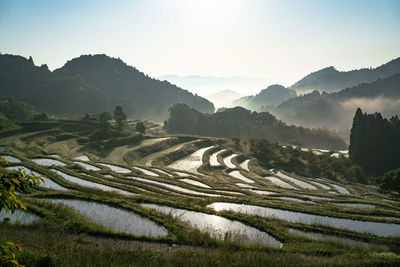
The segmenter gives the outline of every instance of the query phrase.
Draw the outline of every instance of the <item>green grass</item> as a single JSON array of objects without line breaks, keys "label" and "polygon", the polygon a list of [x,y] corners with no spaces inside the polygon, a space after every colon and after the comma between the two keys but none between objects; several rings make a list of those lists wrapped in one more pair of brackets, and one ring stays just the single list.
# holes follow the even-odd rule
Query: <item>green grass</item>
[{"label": "green grass", "polygon": [[[87,134],[96,127],[94,123],[87,125],[80,121],[56,121],[45,123],[24,125],[27,132],[2,140],[3,152],[23,159],[23,165],[43,174],[70,190],[66,192],[36,188],[23,195],[22,199],[28,203],[28,209],[43,218],[40,222],[28,226],[5,223],[0,224],[0,241],[11,240],[23,244],[24,250],[19,256],[21,263],[31,266],[223,266],[285,266],[290,265],[313,266],[317,265],[338,266],[400,265],[400,237],[383,237],[319,225],[309,225],[287,222],[273,218],[265,218],[231,212],[217,212],[205,206],[216,201],[248,204],[334,217],[383,222],[394,222],[383,216],[400,218],[400,207],[394,202],[386,202],[373,185],[363,185],[340,180],[324,179],[328,183],[346,182],[346,186],[355,196],[330,195],[320,187],[317,191],[297,190],[287,190],[275,187],[262,176],[272,175],[252,156],[248,142],[240,140],[186,136],[172,136],[168,139],[151,145],[138,146],[142,137],[134,134],[93,142],[87,139]],[[151,203],[221,216],[228,219],[238,221],[267,233],[285,244],[281,249],[254,245],[245,245],[231,240],[221,241],[211,238],[209,234],[201,232],[178,219],[140,206],[141,203]],[[155,222],[168,230],[169,235],[160,239],[115,232],[96,225],[82,215],[69,208],[44,202],[45,198],[67,198],[93,201],[130,211]],[[112,149],[129,145],[134,149],[122,156],[128,164],[116,164],[129,169],[143,158],[154,153],[158,153],[152,164],[172,174],[165,166],[194,152],[200,148],[212,145],[216,146],[203,154],[203,164],[198,171],[205,176],[197,176],[191,179],[211,185],[212,189],[199,188],[180,181],[178,175],[154,177],[144,175],[133,169],[131,174],[117,174],[95,162],[107,162],[104,158]],[[239,188],[234,184],[240,181],[229,176],[224,166],[214,167],[209,166],[209,158],[212,153],[223,148],[229,151],[218,156],[221,163],[224,156],[234,153],[239,155],[232,161],[238,164],[250,158],[249,172],[236,168],[245,176],[255,181],[254,186],[261,190],[276,191],[276,196],[260,195]],[[68,174],[94,182],[129,191],[138,195],[130,197],[85,187],[70,183],[46,168],[34,164],[30,159],[34,157],[41,157],[56,152],[68,166],[55,168]],[[389,253],[378,249],[368,250],[334,241],[310,239],[290,233],[287,228],[316,232],[389,246]],[[172,194],[173,190],[132,180],[128,176],[136,176],[183,187],[200,192],[213,193],[215,189],[243,193],[243,195],[224,195],[219,198],[199,197],[184,193]],[[300,194],[330,197],[336,202],[371,203],[380,208],[369,210],[330,205],[322,201],[314,200],[317,205],[306,205],[290,201],[283,201],[275,197],[282,196],[309,199]],[[72,162],[72,157],[78,153],[87,155],[94,161],[88,163],[101,168],[98,172],[84,170]],[[303,182],[312,182],[310,178],[293,173],[287,173]],[[159,153],[178,144],[184,144],[181,149],[168,153]],[[58,149],[50,153],[46,148],[50,146]],[[70,153],[70,143],[76,152]],[[116,178],[105,178],[106,173]],[[124,243],[136,245],[123,247]],[[116,239],[109,244],[109,239]]]}]

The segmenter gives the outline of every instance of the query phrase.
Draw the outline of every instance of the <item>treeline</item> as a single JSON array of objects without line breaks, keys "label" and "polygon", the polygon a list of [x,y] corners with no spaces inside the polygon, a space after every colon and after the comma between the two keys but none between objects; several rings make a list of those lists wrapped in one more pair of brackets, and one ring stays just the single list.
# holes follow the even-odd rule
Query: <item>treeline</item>
[{"label": "treeline", "polygon": [[290,126],[281,121],[276,119],[274,116],[267,112],[252,112],[241,107],[237,107],[211,114],[204,114],[184,104],[177,104],[169,109],[170,115],[168,120],[164,122],[164,128],[169,133],[178,133],[193,134],[205,136],[226,137],[231,138],[235,137],[249,139],[266,139],[272,142],[276,142],[290,144],[297,144],[306,147],[324,148],[333,149],[345,149],[346,145],[344,141],[334,133],[320,129],[307,129],[302,127]]},{"label": "treeline", "polygon": [[400,168],[400,121],[397,115],[389,119],[383,118],[380,113],[369,114],[363,113],[359,107],[355,114],[351,131],[350,139],[349,154],[351,160],[362,167],[368,174],[375,175],[381,175],[390,170]]},{"label": "treeline", "polygon": [[335,180],[341,180],[343,179],[352,182],[366,183],[368,180],[364,172],[360,166],[354,164],[348,159],[342,156],[338,158],[332,157],[328,154],[318,155],[314,155],[312,151],[306,152],[300,150],[300,149],[289,146],[285,148],[275,143],[268,142],[267,140],[255,140],[251,139],[249,143],[249,150],[253,157],[255,157],[261,165],[268,169],[272,168],[277,169],[282,169],[288,172],[294,172],[299,175],[309,177],[324,177]]}]

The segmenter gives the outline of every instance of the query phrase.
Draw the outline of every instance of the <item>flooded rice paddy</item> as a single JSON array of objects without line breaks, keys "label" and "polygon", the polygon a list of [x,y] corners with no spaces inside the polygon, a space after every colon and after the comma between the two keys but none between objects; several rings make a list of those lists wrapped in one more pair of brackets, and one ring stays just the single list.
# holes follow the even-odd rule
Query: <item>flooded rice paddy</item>
[{"label": "flooded rice paddy", "polygon": [[278,171],[276,175],[280,177],[286,179],[300,187],[306,189],[313,190],[317,190],[317,188],[316,187],[312,185],[302,181],[289,176]]},{"label": "flooded rice paddy", "polygon": [[101,169],[92,165],[85,163],[77,161],[74,161],[74,163],[80,166],[86,170],[93,171],[100,171]]},{"label": "flooded rice paddy", "polygon": [[235,170],[236,171],[233,171],[229,173],[228,174],[233,177],[247,183],[254,183],[254,181],[242,175],[239,171]]},{"label": "flooded rice paddy", "polygon": [[207,206],[214,209],[217,211],[227,210],[250,215],[257,215],[263,217],[272,217],[294,223],[315,224],[323,225],[338,228],[346,229],[366,233],[370,233],[381,236],[400,236],[400,224],[386,223],[356,220],[317,215],[309,214],[305,213],[257,206],[242,204],[227,203],[221,202],[217,202]]},{"label": "flooded rice paddy", "polygon": [[143,168],[137,167],[132,167],[135,169],[141,172],[146,175],[151,176],[158,177],[159,175],[153,172]]},{"label": "flooded rice paddy", "polygon": [[210,156],[210,166],[219,166],[222,165],[218,162],[217,157],[219,154],[227,150],[225,149],[221,149],[223,150],[220,150],[214,153]]},{"label": "flooded rice paddy", "polygon": [[7,167],[6,170],[19,170],[24,171],[28,174],[32,174],[38,177],[42,177],[43,179],[44,180],[40,182],[39,187],[63,191],[65,191],[70,190],[58,184],[49,178],[44,177],[43,175],[37,172],[33,171],[28,168],[24,166],[14,166],[10,167]]},{"label": "flooded rice paddy", "polygon": [[134,193],[116,188],[109,186],[93,182],[73,176],[60,171],[58,170],[52,169],[50,170],[61,176],[66,180],[72,183],[82,186],[90,188],[102,190],[103,191],[116,193],[130,196],[135,195]]},{"label": "flooded rice paddy", "polygon": [[20,163],[21,161],[20,159],[10,155],[2,155],[1,158],[5,158],[6,159],[8,163]]},{"label": "flooded rice paddy", "polygon": [[154,222],[140,216],[133,212],[99,203],[70,199],[47,199],[45,200],[57,204],[61,204],[67,206],[80,213],[89,219],[94,223],[108,230],[136,235],[139,236],[158,237],[162,237],[168,234],[167,230],[163,227],[158,225]]},{"label": "flooded rice paddy", "polygon": [[7,214],[3,208],[0,212],[0,223],[4,221],[9,221],[10,223],[14,223],[29,224],[37,221],[41,219],[40,217],[32,213],[21,210],[15,210],[12,214],[10,210]]},{"label": "flooded rice paddy", "polygon": [[108,168],[112,170],[113,172],[118,173],[124,174],[131,173],[131,169],[130,171],[129,169],[114,165],[110,164],[102,163],[97,163],[100,165]]},{"label": "flooded rice paddy", "polygon": [[232,221],[219,216],[206,214],[206,213],[195,212],[191,211],[152,204],[142,204],[143,207],[157,210],[157,211],[174,217],[182,221],[186,222],[193,227],[199,229],[200,231],[209,233],[211,237],[223,240],[229,239],[247,244],[261,244],[276,247],[281,247],[282,243],[266,233],[237,221]]},{"label": "flooded rice paddy", "polygon": [[35,158],[37,159],[32,159],[33,162],[39,165],[47,167],[54,166],[59,166],[63,167],[67,165],[66,164],[58,160],[45,158]]},{"label": "flooded rice paddy", "polygon": [[160,182],[143,178],[137,177],[128,177],[131,179],[136,180],[142,182],[150,183],[163,186],[164,187],[180,192],[194,195],[205,196],[216,197],[220,197],[220,195],[207,193],[201,192],[196,191],[188,189],[178,186],[170,184]]},{"label": "flooded rice paddy", "polygon": [[232,154],[224,158],[223,161],[226,167],[232,169],[236,168],[236,165],[232,163],[232,159],[238,155],[234,153],[235,154]]},{"label": "flooded rice paddy", "polygon": [[278,178],[272,176],[268,177],[263,177],[268,180],[277,186],[285,189],[293,189],[297,190],[295,189],[298,189],[293,186],[285,182]]}]

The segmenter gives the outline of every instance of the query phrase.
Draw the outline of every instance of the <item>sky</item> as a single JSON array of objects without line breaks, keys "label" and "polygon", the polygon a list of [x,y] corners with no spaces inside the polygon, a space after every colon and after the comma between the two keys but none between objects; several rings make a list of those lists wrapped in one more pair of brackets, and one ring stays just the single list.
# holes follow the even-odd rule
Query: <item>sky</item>
[{"label": "sky", "polygon": [[58,1],[50,0],[0,0],[0,53],[15,54],[27,57],[32,56],[36,65],[47,64],[51,70],[64,66],[65,62],[82,54],[106,54],[113,57],[118,57],[128,64],[153,77],[173,74],[182,76],[191,75],[222,77],[238,76],[243,77],[264,78],[271,83],[279,83],[288,86],[309,73],[328,66],[333,66],[342,71],[367,67],[375,67],[400,56],[400,1],[396,0],[202,0],[144,0],[140,1],[104,0],[85,1],[81,0]]}]

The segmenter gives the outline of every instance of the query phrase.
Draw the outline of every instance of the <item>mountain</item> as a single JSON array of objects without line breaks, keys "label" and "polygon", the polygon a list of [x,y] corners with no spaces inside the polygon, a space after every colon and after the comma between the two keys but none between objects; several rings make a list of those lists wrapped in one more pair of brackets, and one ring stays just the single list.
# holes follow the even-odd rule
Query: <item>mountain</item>
[{"label": "mountain", "polygon": [[191,93],[167,82],[154,79],[126,64],[120,59],[112,58],[105,55],[84,55],[69,61],[61,68],[51,72],[45,64],[40,67],[35,66],[32,59],[27,59],[19,56],[7,55],[0,55],[0,95],[5,96],[11,96],[35,106],[38,111],[58,115],[81,115],[85,113],[97,113],[107,110],[111,112],[116,105],[121,105],[128,114],[153,119],[164,119],[167,115],[168,108],[177,103],[185,103],[204,112],[214,112],[214,105],[207,100]]},{"label": "mountain", "polygon": [[269,110],[272,108],[289,99],[297,96],[295,91],[291,89],[275,84],[277,85],[272,85],[267,88],[260,91],[257,95],[253,96],[246,96],[241,98],[234,101],[233,104],[237,106],[241,106],[253,110],[262,111]]},{"label": "mountain", "polygon": [[330,149],[344,149],[347,147],[344,141],[336,134],[326,130],[316,129],[307,129],[302,127],[290,126],[277,119],[271,114],[267,112],[252,112],[241,107],[229,108],[213,114],[204,114],[183,104],[177,104],[170,108],[170,115],[167,121],[164,122],[164,128],[167,132],[172,134],[177,133],[192,134],[208,136],[234,138],[257,139],[266,139],[273,142],[297,144],[306,147],[314,147]]},{"label": "mountain", "polygon": [[379,79],[373,82],[360,84],[354,87],[348,88],[336,93],[320,93],[317,91],[291,99],[280,104],[272,113],[285,122],[308,127],[325,127],[332,130],[343,131],[348,135],[348,131],[351,127],[352,117],[358,107],[370,113],[379,112],[388,117],[400,114],[400,73],[383,79]]},{"label": "mountain", "polygon": [[232,90],[224,90],[210,95],[206,98],[208,99],[214,104],[216,108],[223,107],[230,107],[234,104],[232,102],[242,96],[242,95]]},{"label": "mountain", "polygon": [[343,71],[338,71],[333,67],[328,67],[312,73],[306,76],[294,84],[290,88],[295,90],[299,93],[308,93],[315,90],[322,92],[322,91],[329,92],[335,92],[345,88],[355,86],[361,83],[366,83],[374,81],[380,78],[382,79],[400,72],[400,57],[391,61],[376,68],[367,68],[356,70],[341,72]]}]

